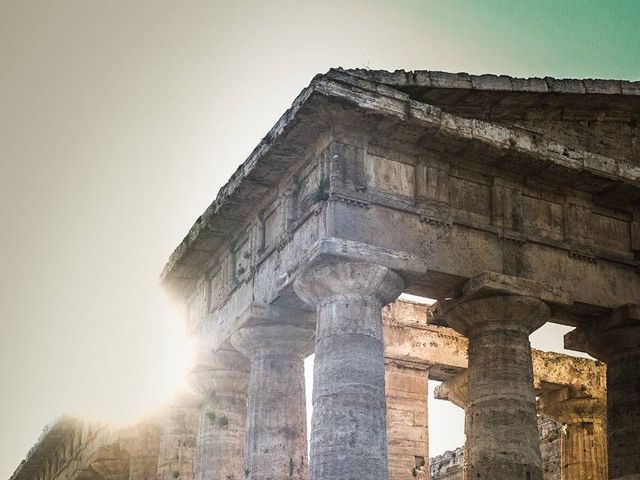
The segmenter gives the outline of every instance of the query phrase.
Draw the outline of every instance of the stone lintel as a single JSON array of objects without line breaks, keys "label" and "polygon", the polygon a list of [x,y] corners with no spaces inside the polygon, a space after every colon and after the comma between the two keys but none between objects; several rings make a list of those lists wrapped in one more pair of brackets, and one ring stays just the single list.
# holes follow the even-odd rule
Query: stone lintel
[{"label": "stone lintel", "polygon": [[628,304],[615,309],[608,317],[590,321],[565,334],[564,339],[565,348],[583,352],[605,361],[608,356],[617,352],[631,348],[638,348],[640,344],[640,304]]},{"label": "stone lintel", "polygon": [[411,369],[416,370],[429,371],[430,365],[427,361],[417,362],[419,361],[406,360],[408,359],[390,357],[385,355],[384,361],[386,365],[394,365],[399,367]]},{"label": "stone lintel", "polygon": [[515,277],[495,272],[484,272],[472,277],[463,285],[461,293],[460,300],[465,300],[473,298],[507,295],[513,295],[534,297],[550,305],[569,305],[571,302],[569,295],[560,288],[543,284],[539,282],[519,277]]},{"label": "stone lintel", "polygon": [[254,325],[269,324],[284,324],[305,326],[314,325],[316,320],[316,314],[314,311],[299,309],[282,305],[253,302],[244,310],[239,315],[236,325],[240,328]]}]

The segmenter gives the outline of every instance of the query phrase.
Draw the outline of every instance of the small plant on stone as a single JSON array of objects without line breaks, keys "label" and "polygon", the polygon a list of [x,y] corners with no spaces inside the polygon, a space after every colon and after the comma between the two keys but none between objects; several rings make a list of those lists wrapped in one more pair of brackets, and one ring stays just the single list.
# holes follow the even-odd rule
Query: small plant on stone
[{"label": "small plant on stone", "polygon": [[227,416],[223,415],[224,416],[219,417],[217,421],[217,425],[222,428],[224,428],[228,426],[229,421]]},{"label": "small plant on stone", "polygon": [[246,268],[242,266],[240,266],[237,270],[237,274],[240,275],[244,274],[246,272]]},{"label": "small plant on stone", "polygon": [[210,422],[210,423],[214,423],[216,420],[216,413],[212,411],[208,411],[207,413],[206,411],[206,415]]},{"label": "small plant on stone", "polygon": [[249,252],[244,252],[243,255],[242,255],[244,259],[250,259],[251,257],[251,253]]},{"label": "small plant on stone", "polygon": [[328,200],[329,196],[329,192],[328,190],[329,184],[328,179],[324,178],[319,181],[316,191],[314,195],[314,201],[319,202]]}]

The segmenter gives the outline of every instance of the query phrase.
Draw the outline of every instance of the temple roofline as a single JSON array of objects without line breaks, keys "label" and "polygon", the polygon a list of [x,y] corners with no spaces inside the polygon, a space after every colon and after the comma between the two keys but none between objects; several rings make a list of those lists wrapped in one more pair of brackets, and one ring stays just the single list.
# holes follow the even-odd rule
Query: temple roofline
[{"label": "temple roofline", "polygon": [[549,77],[522,79],[504,76],[457,74],[431,71],[397,72],[333,69],[314,78],[221,189],[212,203],[198,219],[171,255],[160,276],[160,282],[179,298],[207,268],[211,254],[222,245],[229,232],[241,226],[254,211],[255,203],[265,196],[300,156],[297,146],[307,144],[310,137],[318,133],[328,100],[336,100],[353,109],[362,109],[392,117],[413,127],[446,133],[451,142],[471,143],[478,148],[521,157],[521,164],[530,158],[532,164],[547,165],[551,168],[583,175],[586,179],[595,177],[605,183],[620,182],[629,193],[640,191],[640,168],[624,160],[609,157],[574,148],[549,140],[542,134],[466,115],[469,103],[488,102],[492,105],[509,97],[510,112],[539,102],[541,96],[548,100],[545,108],[575,106],[582,108],[627,110],[633,114],[640,111],[640,83],[620,80],[560,80]]}]

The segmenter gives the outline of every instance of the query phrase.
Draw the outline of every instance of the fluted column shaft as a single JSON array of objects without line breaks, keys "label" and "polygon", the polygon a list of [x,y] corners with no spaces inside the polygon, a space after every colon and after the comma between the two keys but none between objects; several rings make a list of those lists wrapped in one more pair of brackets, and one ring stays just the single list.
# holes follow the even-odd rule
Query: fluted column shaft
[{"label": "fluted column shaft", "polygon": [[609,451],[609,479],[640,480],[640,344],[635,349],[612,354],[605,360],[607,364],[607,428]]},{"label": "fluted column shaft", "polygon": [[549,308],[541,301],[532,297],[515,295],[502,295],[460,301],[449,308],[445,315],[450,326],[469,338],[469,405],[466,411],[466,452],[467,476],[471,479],[504,480],[520,479],[527,480],[542,480],[542,465],[539,447],[531,349],[528,336],[533,331],[541,326],[549,316]]},{"label": "fluted column shaft", "polygon": [[563,425],[560,441],[561,449],[561,480],[607,480],[607,465],[605,419],[605,397],[599,398],[584,397],[584,392],[568,387],[562,389],[553,391],[542,396],[538,400],[538,408],[541,414]]},{"label": "fluted column shaft", "polygon": [[401,293],[405,283],[396,273],[382,266],[365,263],[346,262],[312,267],[296,280],[295,290],[303,300],[316,307],[318,314],[315,353],[310,478],[314,480],[386,480],[388,475],[386,421],[385,376],[382,328],[382,308]]},{"label": "fluted column shaft", "polygon": [[561,438],[561,456],[562,460],[561,475],[561,480],[606,480],[606,449],[604,419],[599,421],[582,422],[578,421],[565,424]]},{"label": "fluted column shaft", "polygon": [[308,469],[307,454],[304,358],[309,353],[313,337],[313,328],[290,325],[257,325],[243,328],[232,337],[232,343],[249,357],[251,365],[246,423],[247,432],[245,454],[245,475],[248,480],[306,480]]},{"label": "fluted column shaft", "polygon": [[244,478],[244,454],[247,387],[249,376],[249,365],[245,358],[236,351],[229,349],[221,349],[210,357],[209,361],[200,363],[191,373],[191,380],[200,394],[198,431],[196,439],[196,457],[194,467],[194,480],[239,480]]},{"label": "fluted column shaft", "polygon": [[613,480],[640,480],[640,443],[639,439],[640,425],[640,373],[640,305],[630,304],[617,309],[607,318],[598,319],[579,327],[565,336],[565,347],[586,352],[607,364],[607,437],[608,479]]}]

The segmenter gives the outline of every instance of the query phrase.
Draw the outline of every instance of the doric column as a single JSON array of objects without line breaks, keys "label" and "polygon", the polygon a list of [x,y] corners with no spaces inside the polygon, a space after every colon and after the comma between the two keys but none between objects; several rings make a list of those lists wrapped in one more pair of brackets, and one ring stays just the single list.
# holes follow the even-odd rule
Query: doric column
[{"label": "doric column", "polygon": [[310,476],[312,480],[364,479],[371,480],[387,480],[387,450],[384,352],[382,334],[382,307],[396,298],[404,288],[404,282],[399,275],[385,267],[368,263],[342,262],[311,266],[297,278],[294,287],[297,294],[307,303],[314,306],[318,312],[315,353]]},{"label": "doric column", "polygon": [[195,480],[244,480],[244,449],[247,388],[249,373],[249,365],[245,357],[230,347],[224,347],[213,353],[206,353],[200,356],[199,363],[190,375],[190,380],[199,394],[199,419],[196,443],[196,458],[194,466]]},{"label": "doric column", "polygon": [[232,344],[250,358],[251,368],[246,425],[247,432],[245,452],[245,478],[249,480],[307,480],[306,406],[305,398],[304,359],[312,350],[313,326],[266,323],[242,327],[231,338]]},{"label": "doric column", "polygon": [[605,399],[583,398],[569,386],[542,396],[538,400],[538,411],[544,416],[563,424],[560,441],[561,447],[561,480],[607,480],[606,455],[605,408]]},{"label": "doric column", "polygon": [[468,359],[469,393],[469,405],[466,411],[466,452],[467,474],[469,479],[504,480],[518,479],[529,480],[542,480],[542,467],[539,447],[531,349],[528,336],[550,317],[550,308],[539,297],[544,296],[557,301],[561,300],[559,293],[555,293],[534,282],[493,273],[486,273],[470,279],[464,287],[460,298],[444,302],[440,309],[448,324],[469,339]]},{"label": "doric column", "polygon": [[607,414],[608,476],[610,480],[640,480],[640,443],[639,439],[640,423],[640,305],[626,305],[614,311],[610,317],[592,321],[565,335],[565,348],[586,352],[607,364]]}]

